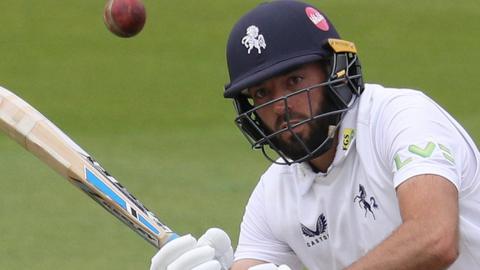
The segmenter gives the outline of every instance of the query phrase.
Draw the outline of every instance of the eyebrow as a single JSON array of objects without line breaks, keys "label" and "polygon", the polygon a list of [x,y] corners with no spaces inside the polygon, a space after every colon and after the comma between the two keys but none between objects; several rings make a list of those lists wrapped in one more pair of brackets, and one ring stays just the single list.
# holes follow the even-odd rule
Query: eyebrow
[{"label": "eyebrow", "polygon": [[[295,66],[288,69],[284,71],[279,74],[269,78],[268,80],[275,78],[281,77],[288,76],[297,71],[301,71],[304,68],[305,64],[297,66]],[[247,88],[243,91],[242,92],[246,95],[250,96],[250,95],[249,91],[253,88],[262,88],[263,85],[265,84],[266,80],[263,81],[257,84]]]},{"label": "eyebrow", "polygon": [[263,81],[262,83],[254,85],[248,88],[247,87],[247,91],[254,90],[256,90],[260,88],[264,88],[264,84],[265,84]]}]

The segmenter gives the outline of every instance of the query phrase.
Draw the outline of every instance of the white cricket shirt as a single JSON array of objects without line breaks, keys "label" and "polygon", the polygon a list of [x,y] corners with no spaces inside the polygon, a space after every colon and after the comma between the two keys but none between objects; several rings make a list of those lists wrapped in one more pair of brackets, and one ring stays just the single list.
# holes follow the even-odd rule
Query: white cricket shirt
[{"label": "white cricket shirt", "polygon": [[362,256],[388,236],[402,223],[399,211],[395,188],[410,177],[421,174],[434,174],[442,176],[451,181],[459,191],[460,223],[460,256],[449,269],[454,270],[480,269],[480,155],[472,139],[456,121],[433,101],[420,92],[406,89],[392,89],[368,83],[359,101],[346,115],[339,133],[339,142],[335,158],[327,174],[313,172],[307,164],[294,164],[290,166],[273,165],[264,173],[249,199],[242,222],[239,243],[235,255],[236,259],[248,258],[289,265],[293,269],[302,269],[303,265],[310,270],[343,269]]}]

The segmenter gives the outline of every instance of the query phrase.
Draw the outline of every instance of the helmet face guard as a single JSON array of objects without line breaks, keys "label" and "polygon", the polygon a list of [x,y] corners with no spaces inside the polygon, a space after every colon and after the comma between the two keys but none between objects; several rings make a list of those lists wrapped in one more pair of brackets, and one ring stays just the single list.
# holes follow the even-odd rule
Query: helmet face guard
[{"label": "helmet face guard", "polygon": [[[254,149],[261,149],[266,158],[275,163],[288,165],[310,160],[321,155],[331,148],[333,140],[345,114],[355,103],[364,88],[360,65],[354,44],[347,41],[336,39],[329,39],[327,45],[333,53],[327,68],[327,78],[325,82],[300,89],[289,94],[260,105],[255,106],[246,94],[238,94],[234,99],[234,105],[238,115],[234,121],[243,133]],[[275,131],[271,131],[265,127],[257,113],[260,109],[264,109],[278,102],[284,103],[286,127]],[[309,125],[319,121],[325,121],[329,118],[334,120],[329,123],[324,140],[313,145],[308,144],[299,135],[294,132],[295,128],[302,125]],[[287,109],[290,98],[303,94],[308,98],[309,117],[298,122],[292,123]],[[302,150],[302,154],[294,158],[290,157],[282,150],[279,137],[286,133],[290,133],[292,138]],[[313,112],[311,94],[316,91],[324,91],[329,103],[328,109],[321,112]],[[266,146],[273,150],[280,159],[274,158]]]}]

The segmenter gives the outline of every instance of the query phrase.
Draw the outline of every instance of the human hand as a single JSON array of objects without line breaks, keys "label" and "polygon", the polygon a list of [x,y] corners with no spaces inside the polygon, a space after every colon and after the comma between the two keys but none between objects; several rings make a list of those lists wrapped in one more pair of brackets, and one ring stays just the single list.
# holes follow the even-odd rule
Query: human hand
[{"label": "human hand", "polygon": [[233,261],[233,249],[231,246],[231,241],[227,234],[222,230],[217,228],[211,228],[202,236],[197,241],[192,235],[186,235],[172,241],[167,244],[161,249],[157,253],[152,259],[150,270],[228,270]]},{"label": "human hand", "polygon": [[248,270],[291,270],[287,265],[283,265],[277,266],[275,264],[271,263],[268,263],[264,264],[260,264],[249,268]]}]

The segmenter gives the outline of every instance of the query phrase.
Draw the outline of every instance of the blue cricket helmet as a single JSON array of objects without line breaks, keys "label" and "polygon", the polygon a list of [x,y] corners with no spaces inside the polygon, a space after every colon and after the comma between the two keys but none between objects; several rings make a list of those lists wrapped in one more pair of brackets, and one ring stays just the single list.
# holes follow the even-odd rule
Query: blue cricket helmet
[{"label": "blue cricket helmet", "polygon": [[[242,90],[291,68],[299,65],[317,60],[329,58],[332,54],[331,50],[325,46],[329,38],[339,39],[340,37],[335,29],[326,16],[310,5],[301,2],[280,0],[261,4],[256,8],[245,15],[239,20],[232,30],[227,44],[227,60],[230,78],[230,83],[225,86],[225,97],[232,98]],[[254,27],[258,28],[257,37],[251,35],[248,30]],[[263,45],[256,41],[263,39]],[[246,41],[250,38],[251,42]]]},{"label": "blue cricket helmet", "polygon": [[[342,40],[333,25],[323,13],[311,5],[302,2],[289,0],[278,0],[261,4],[246,14],[234,25],[228,40],[226,53],[230,82],[225,85],[224,97],[233,99],[238,115],[235,121],[255,149],[260,147],[265,155],[264,146],[268,145],[284,160],[283,164],[306,161],[324,153],[331,146],[332,136],[328,136],[328,141],[314,147],[305,146],[305,155],[301,158],[291,159],[281,151],[271,137],[280,135],[266,130],[256,113],[256,109],[245,94],[247,89],[264,81],[301,65],[317,61],[327,62],[327,80],[324,85],[328,91],[335,108],[333,112],[338,114],[337,128],[345,112],[350,108],[355,97],[359,96],[363,89],[363,83],[360,64],[356,52],[354,43]],[[294,132],[290,128],[284,132]],[[271,161],[275,161],[266,155]],[[311,116],[312,120],[317,117]]]}]

